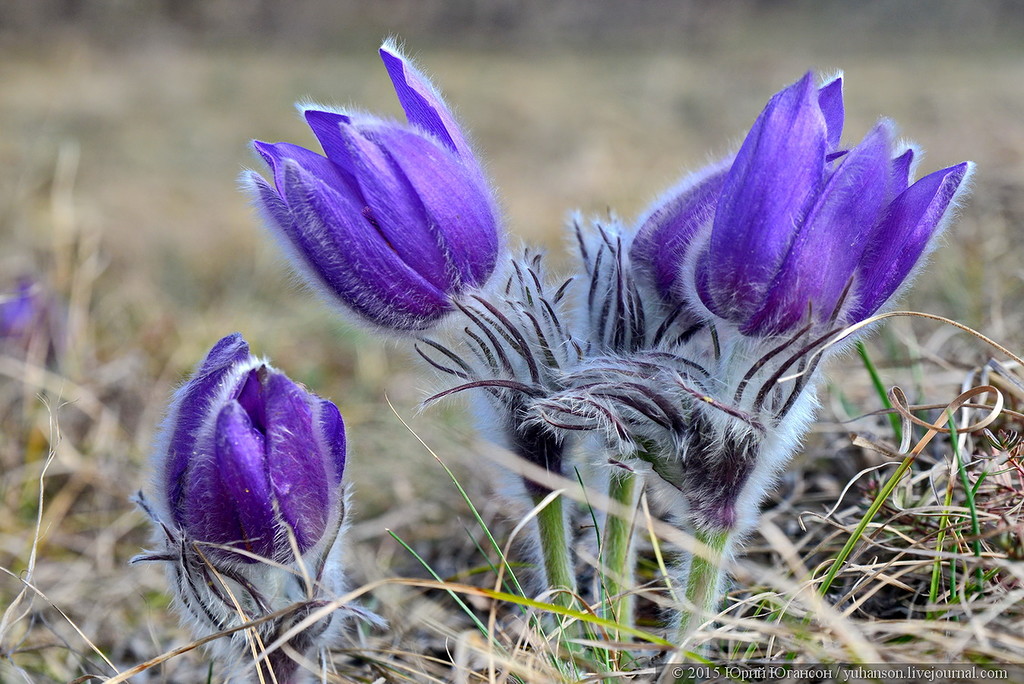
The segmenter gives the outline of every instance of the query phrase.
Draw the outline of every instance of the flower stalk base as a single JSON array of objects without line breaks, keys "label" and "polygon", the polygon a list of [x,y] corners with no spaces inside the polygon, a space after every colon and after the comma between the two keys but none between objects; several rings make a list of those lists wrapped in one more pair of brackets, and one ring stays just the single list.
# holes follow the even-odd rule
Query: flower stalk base
[{"label": "flower stalk base", "polygon": [[[550,602],[563,608],[572,608],[577,594],[574,569],[570,553],[570,543],[567,537],[566,522],[563,499],[559,496],[554,498],[537,512],[537,521],[546,588],[551,592]],[[534,496],[534,504],[539,505],[544,497]]]},{"label": "flower stalk base", "polygon": [[699,552],[692,555],[689,571],[686,576],[684,606],[680,611],[674,640],[679,648],[668,657],[659,683],[688,681],[685,677],[675,676],[679,669],[671,666],[685,661],[687,649],[683,646],[705,618],[718,612],[723,575],[722,561],[730,538],[730,530],[717,530],[711,531],[699,530],[694,533],[695,538],[705,547]]},{"label": "flower stalk base", "polygon": [[[602,541],[602,579],[604,594],[604,605],[603,616],[618,624],[632,625],[633,601],[631,592],[634,578],[632,558],[633,526],[632,516],[625,518],[609,511],[605,520],[605,528]],[[631,511],[635,509],[637,489],[637,476],[630,472],[612,474],[609,483],[609,498]]]}]

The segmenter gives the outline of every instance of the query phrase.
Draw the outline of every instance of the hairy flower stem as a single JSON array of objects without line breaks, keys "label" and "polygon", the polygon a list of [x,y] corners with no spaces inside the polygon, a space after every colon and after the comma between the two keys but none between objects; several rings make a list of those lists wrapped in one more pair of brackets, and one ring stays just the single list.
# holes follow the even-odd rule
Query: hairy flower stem
[{"label": "hairy flower stem", "polygon": [[[568,608],[573,607],[576,593],[576,585],[567,532],[563,499],[559,496],[554,498],[537,513],[537,519],[542,558],[544,567],[544,575],[548,590],[555,592],[551,598],[551,603]],[[535,494],[534,499],[535,505],[540,503],[544,497]]]},{"label": "hairy flower stem", "polygon": [[[719,529],[710,531],[698,530],[694,533],[695,537],[705,548],[692,555],[689,569],[685,581],[685,599],[686,607],[680,610],[679,621],[675,636],[675,641],[679,648],[668,657],[667,665],[685,662],[687,649],[683,645],[705,618],[718,612],[723,575],[722,561],[730,538],[730,530]],[[669,682],[688,681],[685,677],[676,678],[671,674],[676,668],[666,667],[659,682]]]},{"label": "hairy flower stem", "polygon": [[693,613],[684,608],[680,615],[680,622],[677,629],[676,640],[680,644],[691,635],[702,618],[718,612],[719,594],[723,572],[722,561],[724,550],[729,539],[729,531],[725,530],[706,531],[698,530],[695,534],[696,539],[706,547],[706,552],[693,555],[686,585],[686,603],[693,606]]},{"label": "hairy flower stem", "polygon": [[[602,580],[605,597],[603,616],[618,624],[632,625],[633,601],[631,592],[633,581],[632,547],[633,539],[631,517],[621,517],[609,511],[605,520],[605,527],[602,539]],[[633,472],[622,471],[613,473],[609,480],[609,498],[631,511],[636,507],[637,477]],[[619,640],[617,633],[613,638]]]}]

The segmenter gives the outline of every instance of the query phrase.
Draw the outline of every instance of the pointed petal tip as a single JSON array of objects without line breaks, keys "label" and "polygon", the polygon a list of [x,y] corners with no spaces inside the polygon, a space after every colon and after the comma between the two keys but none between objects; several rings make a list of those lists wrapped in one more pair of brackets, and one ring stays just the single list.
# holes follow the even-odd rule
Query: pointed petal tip
[{"label": "pointed petal tip", "polygon": [[384,43],[379,52],[409,124],[419,128],[434,136],[461,157],[468,160],[473,158],[471,150],[458,124],[440,92],[429,77],[418,68],[413,61],[404,56],[394,43],[389,40]]},{"label": "pointed petal tip", "polygon": [[330,124],[342,123],[346,124],[351,123],[351,114],[341,109],[312,104],[307,104],[297,103],[296,106],[302,115],[305,121],[311,126],[318,122]]},{"label": "pointed petal tip", "polygon": [[258,207],[259,203],[265,192],[269,191],[275,192],[266,179],[262,174],[255,170],[246,168],[239,175],[237,181],[239,190],[245,195]]},{"label": "pointed petal tip", "polygon": [[378,51],[379,54],[385,61],[389,58],[404,61],[405,57],[401,48],[399,39],[395,36],[389,36],[382,41]]},{"label": "pointed petal tip", "polygon": [[898,141],[894,146],[896,150],[893,156],[893,161],[902,160],[910,167],[921,152],[918,147],[911,145],[905,145],[902,141]]},{"label": "pointed petal tip", "polygon": [[240,332],[235,332],[221,338],[211,349],[207,356],[207,360],[216,359],[230,359],[237,358],[250,354],[250,349],[248,344]]},{"label": "pointed petal tip", "polygon": [[813,70],[809,70],[793,85],[799,86],[800,88],[817,90],[816,82],[816,78]]},{"label": "pointed petal tip", "polygon": [[389,39],[384,42],[378,51],[381,59],[391,79],[396,85],[400,82],[407,82],[408,76],[405,72],[407,66],[410,66],[409,61],[398,47],[397,43]]},{"label": "pointed petal tip", "polygon": [[[808,71],[799,79],[775,93],[769,100],[762,111],[761,116],[770,115],[777,110],[790,110],[812,106],[812,103],[817,103],[819,99],[818,90],[815,84],[815,79],[813,71]],[[814,108],[820,112],[820,105]]]},{"label": "pointed petal tip", "polygon": [[254,152],[270,167],[274,168],[279,158],[277,151],[277,143],[270,143],[254,139],[250,144]]},{"label": "pointed petal tip", "polygon": [[844,83],[844,72],[841,70],[835,70],[827,74],[823,74],[819,82],[821,83],[819,90],[823,91],[827,89],[838,89],[841,94]]},{"label": "pointed petal tip", "polygon": [[843,100],[843,83],[841,75],[828,81],[819,87],[817,94],[818,105],[824,117],[828,131],[828,140],[830,148],[835,149],[839,146],[844,125],[845,115],[845,108]]},{"label": "pointed petal tip", "polygon": [[945,169],[946,175],[943,181],[944,184],[949,184],[953,186],[952,195],[950,203],[955,208],[966,194],[970,192],[971,185],[976,168],[976,164],[971,161],[965,161]]},{"label": "pointed petal tip", "polygon": [[932,192],[944,195],[947,203],[956,204],[957,197],[968,188],[976,166],[974,162],[965,161],[958,164],[935,171],[927,175],[915,182],[914,186],[920,185],[924,187],[929,185],[934,188]]},{"label": "pointed petal tip", "polygon": [[976,164],[972,161],[965,161],[949,168],[951,175],[956,174],[957,176],[957,183],[960,184],[965,181],[969,181],[976,169]]}]

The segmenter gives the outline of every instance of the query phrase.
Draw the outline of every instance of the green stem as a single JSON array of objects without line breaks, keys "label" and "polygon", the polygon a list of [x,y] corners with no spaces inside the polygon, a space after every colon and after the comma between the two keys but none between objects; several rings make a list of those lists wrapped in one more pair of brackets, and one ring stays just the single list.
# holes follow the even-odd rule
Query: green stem
[{"label": "green stem", "polygon": [[[631,592],[633,581],[633,569],[631,561],[633,538],[633,526],[631,517],[621,517],[610,512],[606,515],[602,549],[602,577],[605,596],[603,615],[617,624],[622,624],[624,620],[632,624],[633,601]],[[636,485],[637,477],[633,472],[614,472],[609,479],[609,498],[631,511],[636,507]],[[613,639],[618,640],[617,632]]]},{"label": "green stem", "polygon": [[[573,605],[576,589],[575,579],[568,540],[566,534],[566,523],[562,497],[556,497],[537,513],[537,519],[545,577],[548,589],[556,592],[552,598],[552,602],[567,609]],[[538,505],[544,497],[538,495],[533,502]]]},{"label": "green stem", "polygon": [[676,634],[676,643],[680,645],[689,637],[704,618],[717,613],[720,601],[719,590],[723,573],[722,560],[729,537],[729,530],[704,531],[699,529],[695,534],[696,539],[706,547],[706,552],[692,554],[691,564],[687,578],[685,596],[688,607],[680,611],[680,621]]},{"label": "green stem", "polygon": [[705,547],[701,552],[692,554],[689,571],[685,579],[686,606],[680,610],[679,621],[674,641],[678,648],[668,657],[657,684],[686,683],[695,681],[686,668],[673,667],[690,659],[702,660],[700,656],[682,646],[706,617],[718,613],[723,571],[722,559],[730,539],[730,530],[697,531],[693,535]]},{"label": "green stem", "polygon": [[[972,540],[971,544],[976,557],[980,558],[982,552],[980,524],[975,501],[976,487],[970,485],[965,463],[962,456],[957,438],[956,427],[951,418],[949,422],[951,444],[964,491],[966,502],[970,517]],[[980,593],[984,582],[983,575],[983,569],[980,563],[976,567],[977,589]]]}]

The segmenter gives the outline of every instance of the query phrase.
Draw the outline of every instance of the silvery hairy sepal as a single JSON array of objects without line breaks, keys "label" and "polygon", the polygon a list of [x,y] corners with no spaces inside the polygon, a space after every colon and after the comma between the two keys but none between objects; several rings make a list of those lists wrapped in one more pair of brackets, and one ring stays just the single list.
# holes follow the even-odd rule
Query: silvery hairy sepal
[{"label": "silvery hairy sepal", "polygon": [[[576,241],[579,279],[576,288],[574,316],[583,329],[586,337],[586,356],[591,357],[609,352],[628,353],[659,346],[669,327],[651,318],[662,312],[653,311],[640,288],[631,262],[630,247],[633,234],[612,214],[606,219],[586,219],[578,214],[573,214],[568,226]],[[666,321],[671,316],[663,315]]]},{"label": "silvery hairy sepal", "polygon": [[[160,431],[154,456],[152,485],[139,502],[155,523],[157,548],[132,560],[165,562],[178,610],[198,638],[213,634],[292,606],[296,609],[255,629],[239,631],[212,644],[215,654],[243,672],[253,657],[326,602],[335,599],[344,589],[342,534],[345,523],[345,429],[337,406],[312,394],[261,359],[251,356],[247,342],[237,333],[219,340],[174,397]],[[301,676],[299,660],[308,660],[338,635],[343,619],[337,612],[288,638],[286,645],[269,653],[262,668],[272,668],[279,682],[294,681]]]},{"label": "silvery hairy sepal", "polygon": [[[573,335],[565,315],[565,299],[569,280],[554,288],[545,279],[541,255],[527,250],[522,257],[509,259],[486,287],[470,292],[457,303],[458,313],[438,336],[422,337],[416,347],[422,359],[455,384],[426,400],[431,402],[455,393],[473,390],[482,393],[488,400],[478,407],[479,423],[489,437],[515,454],[557,475],[563,475],[567,448],[565,436],[531,420],[530,404],[565,388],[560,383],[565,371],[579,363],[583,354],[583,346]],[[547,492],[546,488],[527,480],[526,489],[533,494]]]},{"label": "silvery hairy sepal", "polygon": [[298,273],[328,301],[338,303],[361,320],[384,332],[415,332],[430,329],[455,309],[454,300],[467,291],[485,284],[493,272],[500,248],[499,218],[492,190],[467,140],[436,88],[392,43],[386,43],[379,51],[409,122],[402,123],[359,112],[338,110],[312,105],[300,105],[300,110],[322,147],[323,155],[293,144],[253,142],[255,150],[272,169],[272,184],[256,173],[246,173],[242,179],[270,230]]}]

